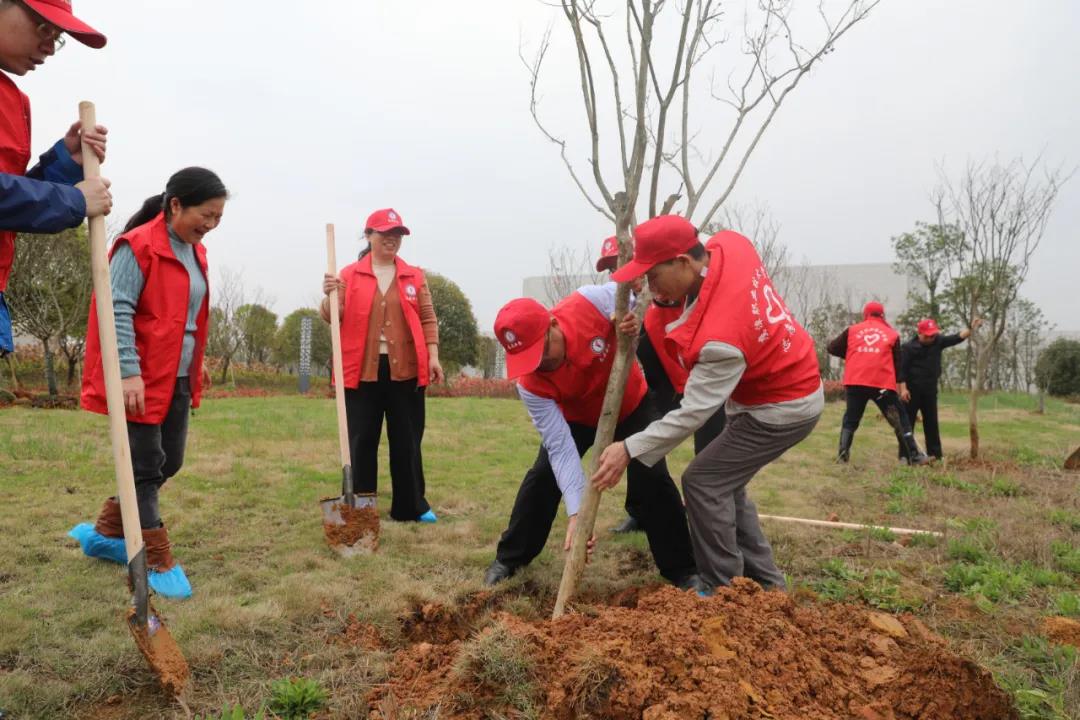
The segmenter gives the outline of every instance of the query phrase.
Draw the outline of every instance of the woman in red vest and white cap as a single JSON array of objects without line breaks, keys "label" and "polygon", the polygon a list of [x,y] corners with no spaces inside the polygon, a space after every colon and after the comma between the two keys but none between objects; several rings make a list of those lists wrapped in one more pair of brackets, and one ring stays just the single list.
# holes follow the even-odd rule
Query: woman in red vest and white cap
[{"label": "woman in red vest and white cap", "polygon": [[[398,254],[403,236],[411,233],[397,212],[389,208],[374,211],[367,220],[364,233],[369,244],[356,262],[344,268],[338,276],[324,275],[323,291],[328,295],[336,286],[344,299],[340,306],[343,377],[335,380],[344,384],[352,469],[356,492],[373,493],[377,490],[377,452],[385,416],[389,446],[390,473],[393,491],[390,515],[393,520],[433,523],[438,519],[425,498],[426,487],[421,449],[425,425],[425,387],[431,382],[442,382],[445,376],[439,360],[437,319],[423,271],[401,259]],[[323,299],[321,315],[329,323],[329,298]]]},{"label": "woman in red vest and white cap", "polygon": [[911,464],[925,465],[930,460],[918,448],[905,410],[899,397],[906,394],[906,385],[901,362],[899,333],[885,321],[885,310],[880,302],[870,301],[863,308],[863,321],[850,326],[828,343],[828,353],[845,360],[843,383],[845,387],[846,409],[843,417],[837,460],[844,463],[848,462],[854,435],[860,424],[867,403],[872,400],[878,407],[894,431],[904,452],[904,459]]},{"label": "woman in red vest and white cap", "polygon": [[767,588],[783,588],[786,581],[774,562],[771,548],[761,529],[755,506],[747,496],[747,484],[758,471],[809,435],[823,411],[824,397],[813,340],[788,312],[749,239],[732,231],[719,232],[703,247],[692,224],[680,216],[660,216],[635,228],[634,258],[612,275],[622,283],[644,274],[655,297],[684,305],[682,316],[668,326],[664,341],[688,372],[681,405],[641,431],[605,448],[592,482],[601,490],[615,486],[632,458],[649,466],[659,462],[727,403],[727,424],[723,432],[695,456],[681,477],[695,560],[703,579],[712,586],[728,584],[736,576],[747,576]]},{"label": "woman in red vest and white cap", "polygon": [[34,168],[27,169],[31,156],[31,137],[30,102],[8,75],[23,76],[39,67],[65,44],[65,34],[94,49],[105,46],[106,38],[73,15],[69,0],[0,0],[0,358],[14,349],[11,323],[4,296],[14,259],[16,233],[52,234],[80,225],[86,217],[107,214],[112,206],[108,181],[100,177],[84,181],[82,169],[82,141],[89,145],[102,162],[105,156],[106,130],[103,126],[83,130],[80,122],[75,122],[61,139],[42,155]]},{"label": "woman in red vest and white cap", "polygon": [[[202,240],[220,223],[228,193],[222,181],[210,170],[191,166],[172,175],[163,193],[150,197],[128,223],[110,250],[110,275],[127,424],[142,531],[145,543],[150,586],[163,597],[188,598],[193,591],[184,571],[173,556],[169,536],[158,510],[159,488],[180,470],[184,459],[190,409],[199,407],[202,390],[210,378],[203,364],[210,308],[206,251]],[[95,524],[80,523],[69,534],[78,540],[87,556],[127,563],[120,509],[115,497],[107,499]],[[90,306],[81,405],[92,412],[107,413],[95,297]]]}]

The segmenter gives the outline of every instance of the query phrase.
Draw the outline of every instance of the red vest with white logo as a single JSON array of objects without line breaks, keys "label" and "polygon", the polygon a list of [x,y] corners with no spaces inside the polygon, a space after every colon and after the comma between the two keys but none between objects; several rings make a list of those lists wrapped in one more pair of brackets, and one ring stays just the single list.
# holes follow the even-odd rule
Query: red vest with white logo
[{"label": "red vest with white logo", "polygon": [[[0,172],[21,176],[25,174],[31,155],[31,135],[30,106],[28,97],[20,91],[8,76],[0,70]],[[16,235],[14,231],[0,230],[0,293],[5,290],[13,262]]]},{"label": "red vest with white logo", "polygon": [[[348,388],[355,388],[359,386],[367,336],[369,318],[379,283],[373,272],[371,255],[367,254],[360,260],[344,268],[341,273],[341,279],[345,282],[344,305],[341,328],[341,338],[344,386]],[[416,349],[418,374],[417,381],[420,388],[429,384],[429,355],[419,315],[419,291],[426,281],[422,269],[409,265],[398,256],[395,260],[397,275],[397,286],[402,310]]]},{"label": "red vest with white logo", "polygon": [[725,343],[741,350],[747,367],[731,396],[739,404],[751,406],[801,399],[817,391],[821,382],[814,342],[809,333],[796,322],[773,287],[762,262],[751,242],[744,236],[725,230],[709,240],[705,248],[711,253],[708,270],[696,303],[687,320],[667,336],[667,342],[674,345],[687,372],[693,368],[704,345],[711,342]]},{"label": "red vest with white logo", "polygon": [[894,361],[893,348],[899,340],[899,334],[882,319],[875,317],[849,327],[843,379],[843,385],[855,385],[886,389],[897,391],[896,370]]},{"label": "red vest with white logo", "polygon": [[665,342],[666,326],[680,317],[684,309],[681,305],[671,306],[661,306],[652,302],[645,313],[644,322],[645,331],[676,393],[683,394],[688,375],[687,371],[680,363],[678,355],[672,352],[672,348]]},{"label": "red vest with white logo", "polygon": [[[535,372],[522,376],[519,380],[520,385],[533,394],[554,400],[559,406],[567,422],[597,427],[609,377],[616,353],[616,330],[611,320],[599,312],[592,302],[580,293],[574,292],[555,306],[552,312],[565,339],[566,351],[565,363],[552,372]],[[647,389],[641,367],[632,360],[618,420],[623,420],[637,408],[646,394]]]},{"label": "red vest with white logo", "polygon": [[[144,284],[135,311],[133,323],[142,379],[145,387],[145,413],[141,415],[127,413],[127,419],[138,423],[159,424],[164,421],[172,400],[188,316],[190,281],[187,270],[172,251],[163,213],[152,220],[120,236],[112,246],[110,257],[121,241],[126,241],[133,252],[144,279]],[[84,409],[103,414],[107,412],[96,303],[95,296],[91,301],[87,333],[81,402]],[[209,326],[209,279],[205,246],[201,243],[194,245],[195,255],[208,286],[207,293],[197,317],[194,352],[189,372],[193,408],[198,408],[201,400],[203,360]]]}]

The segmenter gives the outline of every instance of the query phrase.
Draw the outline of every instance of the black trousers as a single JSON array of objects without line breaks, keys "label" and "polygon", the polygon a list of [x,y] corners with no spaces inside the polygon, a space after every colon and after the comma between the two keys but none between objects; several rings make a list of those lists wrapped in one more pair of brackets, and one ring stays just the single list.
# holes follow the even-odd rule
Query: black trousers
[{"label": "black trousers", "polygon": [[354,491],[364,493],[377,492],[378,452],[384,417],[386,421],[392,489],[391,518],[400,521],[414,521],[431,508],[425,498],[426,487],[423,469],[421,446],[425,425],[425,388],[418,386],[416,379],[391,381],[388,355],[382,354],[379,363],[378,380],[374,382],[360,382],[357,389],[344,389]]},{"label": "black trousers", "polygon": [[878,407],[893,428],[900,428],[902,433],[908,434],[912,431],[906,412],[897,392],[895,391],[865,386],[851,385],[845,388],[846,408],[842,422],[842,428],[853,433],[858,428],[864,413],[867,403],[872,400]]},{"label": "black trousers", "polygon": [[922,417],[926,451],[928,455],[939,459],[943,457],[938,421],[937,392],[936,386],[930,389],[909,386],[910,401],[904,404],[907,416],[913,428],[918,414]]},{"label": "black trousers", "polygon": [[148,424],[128,421],[127,427],[141,528],[154,529],[162,526],[158,503],[159,488],[182,468],[184,458],[191,400],[191,393],[189,377],[177,377],[171,403],[162,424]]},{"label": "black trousers", "polygon": [[[722,405],[694,434],[694,450],[695,456],[699,453],[721,434],[726,424],[726,411]],[[659,416],[663,416],[672,410],[679,407],[681,402],[681,395],[673,395],[667,398],[666,402],[659,399],[659,396],[650,391]],[[637,519],[641,511],[640,506],[636,504],[628,491],[624,506],[627,514]]]},{"label": "black trousers", "polygon": [[[661,575],[675,584],[696,571],[690,541],[685,509],[680,495],[667,469],[664,459],[651,468],[635,460],[630,463],[627,472],[627,492],[641,512],[637,517],[646,534],[654,561]],[[526,565],[540,553],[545,545],[558,510],[561,495],[546,449],[541,445],[536,461],[525,475],[515,501],[508,526],[498,544],[495,559],[513,569]],[[615,439],[620,440],[645,428],[657,416],[647,396],[635,410],[616,427]],[[596,428],[570,422],[570,427],[579,455],[583,455],[594,444]]]}]

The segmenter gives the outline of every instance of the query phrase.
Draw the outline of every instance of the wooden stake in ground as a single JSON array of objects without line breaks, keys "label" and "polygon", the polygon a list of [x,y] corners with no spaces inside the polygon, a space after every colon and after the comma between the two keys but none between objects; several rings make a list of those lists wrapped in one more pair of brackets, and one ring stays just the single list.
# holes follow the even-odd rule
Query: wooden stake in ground
[{"label": "wooden stake in ground", "polygon": [[[592,466],[588,475],[583,499],[578,512],[571,549],[566,561],[552,617],[558,619],[565,611],[565,607],[576,591],[587,560],[587,543],[592,536],[600,499],[600,491],[596,490],[591,481],[591,474],[596,471],[601,453],[612,441],[617,423],[635,346],[634,338],[617,331],[617,349],[607,386],[593,446]],[[619,265],[625,264],[632,256],[632,242],[630,236],[629,213],[624,211],[615,215],[623,221],[617,226],[616,235],[620,244]],[[615,316],[616,325],[628,313],[630,288],[628,283],[620,283],[617,290]],[[627,201],[625,193],[617,193],[615,203],[625,205]]]},{"label": "wooden stake in ground", "polygon": [[759,514],[758,518],[762,519],[836,529],[852,529],[871,530],[875,529],[886,530],[898,535],[927,535],[937,537],[943,537],[943,533],[935,531],[883,526],[827,520],[821,520],[763,514]]},{"label": "wooden stake in ground", "polygon": [[[127,429],[119,362],[106,241],[105,221],[103,216],[89,217],[89,233],[92,271],[112,449],[128,562],[129,580],[133,596],[133,605],[127,613],[127,625],[141,651],[165,689],[177,696],[191,675],[182,653],[166,627],[150,607],[146,556],[139,517]],[[93,149],[84,142],[82,148],[83,175],[87,179],[100,177],[100,163]],[[83,129],[96,127],[96,112],[93,103],[83,101],[78,105]]]}]

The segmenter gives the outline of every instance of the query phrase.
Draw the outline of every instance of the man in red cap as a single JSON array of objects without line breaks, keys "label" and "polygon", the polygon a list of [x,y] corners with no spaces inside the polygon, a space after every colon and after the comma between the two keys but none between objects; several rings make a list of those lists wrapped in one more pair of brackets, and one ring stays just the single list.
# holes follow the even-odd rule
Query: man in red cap
[{"label": "man in red cap", "polygon": [[[682,313],[682,304],[653,298],[645,313],[643,325],[645,331],[638,339],[636,355],[643,372],[655,408],[662,415],[679,406],[688,373],[679,363],[678,357],[667,350],[663,341],[667,325],[679,318]],[[695,453],[699,452],[721,433],[725,424],[725,412],[722,406],[694,435]],[[612,272],[617,268],[619,250],[617,238],[613,236],[604,241],[596,267],[597,272]],[[633,505],[628,494],[626,501],[627,518],[612,530],[617,534],[640,530],[640,525],[636,519],[639,512]],[[638,296],[641,292],[643,283],[640,277],[632,281],[632,290]]]},{"label": "man in red cap", "polygon": [[837,461],[845,463],[849,461],[852,442],[868,402],[873,400],[894,431],[903,450],[903,458],[910,464],[924,465],[930,460],[919,449],[915,440],[905,411],[900,401],[900,395],[907,392],[900,356],[899,334],[886,322],[884,307],[880,302],[871,301],[864,306],[863,321],[848,327],[827,345],[828,353],[845,360],[843,382],[845,387],[846,409],[843,416]]},{"label": "man in red cap", "polygon": [[64,33],[95,49],[105,45],[105,37],[72,15],[69,0],[0,0],[0,163],[0,357],[13,349],[10,320],[3,296],[13,261],[16,232],[55,233],[81,224],[85,217],[109,213],[111,202],[107,179],[82,180],[82,137],[102,161],[105,157],[106,129],[101,126],[83,131],[79,122],[73,124],[63,138],[45,153],[34,168],[27,170],[31,154],[29,100],[16,86],[8,75],[22,76],[34,70],[64,45]]},{"label": "man in red cap", "polygon": [[[907,381],[905,390],[900,393],[910,423],[913,428],[918,414],[922,415],[926,451],[929,456],[939,459],[943,457],[938,422],[937,393],[941,370],[941,354],[944,349],[960,344],[970,336],[973,329],[977,329],[983,322],[980,318],[975,319],[972,327],[951,335],[942,335],[936,321],[927,317],[918,323],[917,334],[901,346],[901,362],[902,372]],[[901,445],[901,458],[904,450]]]},{"label": "man in red cap", "polygon": [[[563,547],[569,549],[586,480],[580,460],[593,443],[616,348],[616,332],[612,320],[615,308],[615,283],[582,287],[557,304],[550,312],[537,301],[521,297],[506,304],[497,315],[493,331],[506,352],[507,377],[518,379],[518,391],[542,442],[536,461],[522,481],[507,528],[498,543],[496,558],[486,572],[485,583],[491,586],[507,578],[538,555],[546,543],[562,496],[570,519]],[[663,461],[650,467],[637,462],[630,466],[628,489],[660,574],[682,589],[706,590],[696,572],[683,503]],[[632,363],[614,437],[618,440],[645,427],[655,416],[640,367]],[[622,331],[636,333],[636,319],[629,313],[620,325]]]},{"label": "man in red cap", "polygon": [[761,260],[748,238],[731,231],[718,233],[703,246],[693,225],[680,216],[660,216],[635,228],[634,259],[612,275],[620,283],[644,274],[655,298],[683,305],[682,315],[667,326],[664,341],[688,372],[681,405],[647,427],[604,450],[592,482],[601,490],[615,486],[629,462],[655,465],[727,403],[727,425],[723,432],[695,456],[682,477],[695,560],[703,580],[713,586],[729,584],[735,576],[747,576],[767,588],[783,588],[786,581],[774,562],[771,548],[761,529],[755,507],[747,495],[747,484],[757,472],[810,434],[824,407],[824,396],[812,337],[793,319],[773,287]]}]

